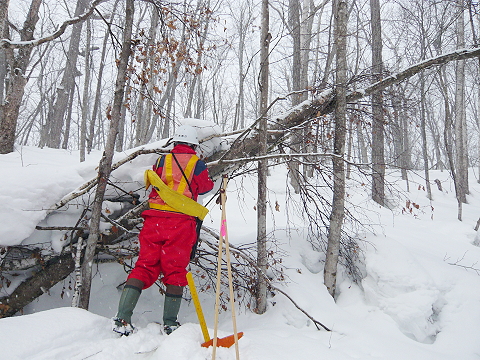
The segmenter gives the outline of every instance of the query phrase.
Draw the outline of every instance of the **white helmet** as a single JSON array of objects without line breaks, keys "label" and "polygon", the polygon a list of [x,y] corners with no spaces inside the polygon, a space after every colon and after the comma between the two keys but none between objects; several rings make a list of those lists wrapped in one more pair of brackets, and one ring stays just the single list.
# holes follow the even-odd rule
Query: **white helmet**
[{"label": "white helmet", "polygon": [[197,132],[195,128],[191,126],[187,125],[181,125],[177,130],[175,134],[170,141],[174,142],[189,143],[187,144],[199,145],[198,137],[197,136]]}]

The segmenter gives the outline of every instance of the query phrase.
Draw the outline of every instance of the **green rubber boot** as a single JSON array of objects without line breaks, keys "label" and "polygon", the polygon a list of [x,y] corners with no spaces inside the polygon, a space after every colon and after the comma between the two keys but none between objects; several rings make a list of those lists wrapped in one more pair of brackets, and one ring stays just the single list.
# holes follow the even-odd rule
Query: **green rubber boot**
[{"label": "green rubber boot", "polygon": [[182,298],[182,295],[175,295],[167,293],[165,295],[164,310],[163,314],[164,332],[168,335],[180,326],[177,320]]},{"label": "green rubber boot", "polygon": [[115,323],[114,331],[128,336],[133,331],[133,327],[131,324],[131,319],[133,312],[141,293],[141,289],[137,287],[129,285],[126,285],[122,292],[116,317],[113,319]]}]

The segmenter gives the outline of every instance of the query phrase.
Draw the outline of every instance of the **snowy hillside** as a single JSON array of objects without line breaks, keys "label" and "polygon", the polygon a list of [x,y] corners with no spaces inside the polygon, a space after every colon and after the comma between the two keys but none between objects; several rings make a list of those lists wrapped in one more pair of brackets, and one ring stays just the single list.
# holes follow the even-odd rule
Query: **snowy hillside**
[{"label": "snowy hillside", "polygon": [[[422,179],[411,174],[410,193],[405,193],[405,185],[391,173],[389,180],[396,183],[399,195],[390,211],[370,203],[364,186],[349,188],[349,199],[363,209],[358,218],[369,218],[374,232],[359,233],[364,279],[357,285],[341,274],[336,303],[323,286],[323,255],[313,250],[304,239],[306,224],[289,217],[290,225],[286,232],[285,192],[286,170],[280,165],[273,169],[269,178],[269,199],[271,204],[279,203],[280,209],[269,214],[269,225],[285,254],[283,261],[288,281],[276,285],[284,291],[303,309],[333,331],[321,331],[281,293],[271,297],[267,314],[257,315],[240,307],[237,312],[237,323],[244,336],[239,342],[241,360],[327,359],[332,360],[362,359],[367,360],[461,360],[480,359],[480,248],[473,245],[477,236],[474,227],[480,215],[480,188],[472,172],[469,204],[464,206],[463,223],[457,220],[456,200],[447,172],[432,172],[431,179],[440,179],[444,191],[432,186],[434,201],[430,204],[420,184]],[[199,347],[203,340],[193,305],[183,301],[179,320],[183,325],[170,336],[160,335],[160,326],[152,322],[160,320],[163,298],[154,286],[143,292],[132,319],[139,331],[128,337],[119,337],[110,330],[110,318],[115,315],[120,294],[117,288],[127,277],[119,264],[101,264],[95,273],[89,312],[69,307],[72,295],[67,281],[59,284],[24,309],[25,315],[0,319],[0,360],[46,359],[126,359],[190,360],[211,359],[212,349]],[[50,206],[94,176],[100,153],[92,154],[83,165],[78,163],[78,154],[65,151],[25,147],[14,153],[0,156],[0,245],[9,246],[24,240],[28,243],[52,242],[57,249],[61,249],[63,239],[53,232],[38,232],[33,229],[45,216]],[[250,243],[255,240],[256,225],[255,202],[256,183],[254,177],[231,180],[228,190],[227,215],[230,241],[234,244]],[[132,188],[140,189],[144,171],[153,161],[156,155],[147,155],[114,172],[113,176],[128,182]],[[213,293],[199,293],[211,336],[213,332]],[[220,211],[213,200],[205,224],[213,229],[219,229]],[[232,334],[231,316],[229,311],[221,313],[219,337]],[[49,225],[72,221],[75,209],[49,217]],[[217,359],[227,360],[235,359],[235,350],[218,348]],[[9,288],[1,288],[0,296],[8,292]]]}]

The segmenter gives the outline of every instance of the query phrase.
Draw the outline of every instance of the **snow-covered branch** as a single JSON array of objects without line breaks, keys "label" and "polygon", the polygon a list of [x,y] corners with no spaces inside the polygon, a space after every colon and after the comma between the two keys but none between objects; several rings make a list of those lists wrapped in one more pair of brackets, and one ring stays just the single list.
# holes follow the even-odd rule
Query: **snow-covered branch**
[{"label": "snow-covered branch", "polygon": [[[85,183],[75,191],[65,196],[58,202],[52,206],[52,208],[47,210],[47,214],[48,214],[61,208],[71,201],[87,193],[96,185],[98,180],[98,176]],[[157,153],[162,153],[163,149],[143,149],[143,148],[136,151],[112,165],[112,172],[118,168],[122,165],[131,161],[140,155],[150,154]],[[165,153],[169,152],[165,150]]]},{"label": "snow-covered branch", "polygon": [[347,95],[347,101],[351,102],[355,101],[379,91],[383,90],[388,87],[403,81],[415,75],[421,71],[437,65],[443,65],[449,62],[468,59],[476,57],[480,57],[480,47],[470,49],[461,49],[427,59],[411,66],[397,73],[391,75],[380,81],[379,81],[364,89],[353,92]]},{"label": "snow-covered branch", "polygon": [[[388,87],[401,82],[415,75],[424,70],[434,66],[447,64],[448,62],[480,57],[480,46],[472,49],[461,49],[457,50],[421,61],[397,73],[391,75],[365,88],[347,94],[347,102],[353,102],[370,95],[376,92],[384,90]],[[335,98],[335,92],[331,89],[327,89],[316,95],[314,99],[306,101],[298,105],[284,114],[276,117],[272,117],[276,124],[268,129],[270,133],[274,130],[291,128],[306,120],[310,119],[314,117],[329,114],[334,110]]]},{"label": "snow-covered branch", "polygon": [[7,39],[0,39],[0,48],[15,48],[34,47],[53,40],[61,36],[66,30],[68,26],[84,21],[95,11],[96,7],[107,0],[95,0],[91,5],[89,9],[83,14],[77,17],[66,20],[55,32],[49,35],[40,38],[27,41],[14,41]]}]

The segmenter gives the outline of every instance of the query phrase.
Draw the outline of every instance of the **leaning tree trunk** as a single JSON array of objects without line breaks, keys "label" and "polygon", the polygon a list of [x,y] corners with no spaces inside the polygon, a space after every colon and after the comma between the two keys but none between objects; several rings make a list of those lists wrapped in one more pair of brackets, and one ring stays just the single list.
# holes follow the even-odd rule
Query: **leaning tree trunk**
[{"label": "leaning tree trunk", "polygon": [[[269,135],[267,143],[273,147],[278,144],[288,131],[310,119],[331,113],[335,107],[336,100],[333,91],[327,90],[317,95],[315,99],[296,108],[278,117],[273,117],[272,125],[268,129],[274,130]],[[469,50],[460,50],[438,56],[412,66],[384,79],[379,83],[371,85],[359,91],[354,91],[347,96],[347,101],[352,102],[368,96],[373,92],[385,89],[417,74],[424,69],[444,64],[461,59],[466,59],[480,56],[480,47]],[[259,136],[249,136],[256,127],[256,123],[241,134],[227,151],[218,151],[207,159],[210,173],[213,178],[217,178],[244,162],[237,160],[247,155],[251,157],[258,155],[259,147]],[[53,206],[52,209],[59,209],[73,199],[86,193],[97,183],[96,179],[92,179],[81,187],[82,191],[69,195]],[[129,156],[116,164],[111,168],[115,169],[136,156],[149,152],[141,151],[137,152],[134,157]],[[24,283],[37,284],[36,278],[41,274],[37,272]],[[130,218],[138,216],[143,209],[140,205],[134,212],[130,213]],[[59,277],[55,273],[55,277],[49,278],[48,284],[53,285]],[[10,300],[2,298],[0,302],[0,308]],[[21,293],[15,291],[12,296],[16,298]],[[15,312],[19,310],[29,302],[19,306]],[[30,289],[28,285],[22,289]],[[448,105],[447,97],[444,104]],[[127,225],[120,221],[125,228]],[[73,260],[69,263],[73,264]]]},{"label": "leaning tree trunk", "polygon": [[129,61],[131,49],[131,39],[133,23],[134,7],[134,0],[126,0],[125,15],[125,26],[124,30],[122,48],[118,65],[113,106],[112,111],[111,120],[107,142],[103,155],[99,165],[98,182],[92,209],[92,215],[90,221],[90,231],[86,246],[84,258],[82,265],[82,280],[80,292],[79,308],[88,309],[89,305],[92,276],[93,259],[100,234],[100,220],[103,200],[109,176],[110,176],[116,138],[118,133],[118,125],[120,120],[124,94],[125,90],[125,81],[127,73],[127,66]]},{"label": "leaning tree trunk", "polygon": [[345,197],[345,179],[344,158],[346,131],[346,93],[347,75],[346,48],[347,26],[348,17],[347,10],[347,1],[337,0],[334,3],[335,24],[336,60],[336,95],[335,118],[335,129],[333,167],[334,182],[333,187],[333,198],[328,237],[328,241],[325,266],[324,271],[324,283],[331,296],[334,297],[336,289],[336,280],[342,225],[344,217]]},{"label": "leaning tree trunk", "polygon": [[0,299],[0,318],[12,316],[34,300],[43,294],[60,281],[61,281],[71,274],[74,269],[74,262],[71,253],[67,252],[44,263],[40,269],[30,278],[21,283],[8,298],[4,298]]}]

